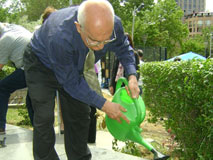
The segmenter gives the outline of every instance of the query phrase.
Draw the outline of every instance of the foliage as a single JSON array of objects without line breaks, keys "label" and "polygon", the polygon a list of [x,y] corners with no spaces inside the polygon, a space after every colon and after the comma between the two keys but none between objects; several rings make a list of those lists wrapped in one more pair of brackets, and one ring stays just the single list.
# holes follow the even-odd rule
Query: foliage
[{"label": "foliage", "polygon": [[182,51],[182,53],[186,53],[190,51],[197,53],[204,56],[204,57],[206,56],[205,53],[206,55],[205,51],[205,47],[203,37],[199,35],[196,35],[198,36],[188,38],[187,40],[182,43],[181,53]]},{"label": "foliage", "polygon": [[174,0],[160,0],[155,5],[153,0],[130,0],[124,3],[124,5],[120,5],[120,0],[110,0],[115,10],[115,12],[122,20],[123,25],[125,29],[125,31],[131,33],[132,31],[133,15],[132,15],[134,8],[139,6],[143,1],[144,7],[137,13],[135,17],[134,36],[134,42],[135,46],[140,46],[144,45],[151,47],[166,47],[168,52],[168,57],[171,57],[181,52],[181,46],[183,42],[188,35],[188,29],[186,25],[182,23],[183,11],[179,8]]},{"label": "foliage", "polygon": [[18,125],[25,125],[32,126],[31,123],[28,113],[28,111],[26,109],[26,104],[23,105],[18,108],[18,116],[19,116],[24,118],[16,124]]},{"label": "foliage", "polygon": [[72,0],[72,5],[78,5],[82,2],[84,1],[82,0]]},{"label": "foliage", "polygon": [[143,36],[144,34],[148,35],[146,45],[149,46],[157,46],[166,47],[168,52],[168,57],[171,57],[181,52],[178,49],[181,45],[183,41],[188,35],[188,30],[186,25],[182,23],[183,12],[176,4],[174,0],[159,0],[157,4],[155,5],[154,5],[153,9],[149,11],[145,11],[145,16],[140,18],[142,23],[138,24],[138,28],[142,25],[141,30]]},{"label": "foliage", "polygon": [[182,44],[181,51],[182,53],[186,53],[190,51],[192,51],[200,54],[204,56],[207,56],[208,54],[208,52],[206,53],[207,50],[209,50],[210,44],[210,35],[213,31],[213,26],[209,27],[207,27],[202,30],[202,35],[197,35],[193,37],[190,37],[183,42]]},{"label": "foliage", "polygon": [[[142,28],[141,21],[138,17],[139,17],[142,19],[143,19],[145,10],[151,10],[154,4],[154,0],[129,0],[122,4],[121,6],[120,0],[109,0],[113,6],[115,11],[115,14],[121,18],[123,26],[124,26],[125,32],[131,33],[132,35],[132,31],[133,13],[134,7],[137,8],[143,3],[144,3],[144,7],[139,11],[136,12],[135,20],[134,37],[134,44],[137,46],[142,44],[141,35],[142,37],[142,35],[140,31],[141,26]],[[140,24],[140,27],[137,25]]]},{"label": "foliage", "polygon": [[137,144],[131,141],[125,141],[125,145],[124,147],[120,149],[118,146],[118,140],[116,139],[115,138],[112,142],[112,148],[115,152],[116,151],[132,155],[140,157],[142,156],[142,153],[139,148]]},{"label": "foliage", "polygon": [[165,121],[166,127],[171,129],[176,138],[174,139],[179,142],[182,149],[182,156],[186,159],[190,160],[201,159],[212,159],[213,137],[213,80],[213,59],[209,59],[204,61],[198,60],[174,62],[155,62],[143,64],[140,71],[143,79],[144,97],[145,104],[149,109],[153,116],[153,121],[155,121],[161,117],[169,117]]},{"label": "foliage", "polygon": [[8,11],[7,9],[0,8],[0,22],[5,22],[6,20],[7,15]]},{"label": "foliage", "polygon": [[28,16],[28,20],[31,21],[35,21],[39,19],[46,7],[51,6],[57,9],[63,8],[69,6],[69,1],[67,0],[35,0],[37,1],[33,0],[20,0],[21,2],[24,6],[24,8],[27,8],[23,11],[23,15],[24,14]]},{"label": "foliage", "polygon": [[7,0],[1,0],[0,5],[0,22],[17,22],[18,18],[19,18],[19,14],[21,9],[20,4],[20,2],[15,0],[11,0],[11,4],[10,5],[6,5]]},{"label": "foliage", "polygon": [[[209,26],[211,27],[207,27],[202,30],[202,34],[204,42],[208,44],[205,46],[207,51],[208,50],[210,49],[210,36],[213,32],[213,26]],[[213,50],[212,48],[212,44],[211,46],[211,50]]]},{"label": "foliage", "polygon": [[15,68],[13,67],[7,66],[7,65],[3,67],[2,71],[0,71],[0,80],[4,78],[13,72],[14,72]]},{"label": "foliage", "polygon": [[22,16],[18,22],[16,23],[19,25],[23,26],[24,27],[31,32],[34,32],[36,28],[40,26],[42,24],[42,20],[40,19],[36,21],[32,21],[28,22],[28,17],[26,16]]}]

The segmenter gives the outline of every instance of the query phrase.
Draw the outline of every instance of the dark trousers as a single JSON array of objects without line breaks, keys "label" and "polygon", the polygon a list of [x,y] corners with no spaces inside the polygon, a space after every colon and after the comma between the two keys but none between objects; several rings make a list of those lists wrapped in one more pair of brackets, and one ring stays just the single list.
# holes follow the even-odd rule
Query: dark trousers
[{"label": "dark trousers", "polygon": [[96,108],[91,106],[90,105],[91,110],[90,117],[90,121],[89,132],[88,139],[88,143],[95,143],[96,141],[96,126],[97,122],[96,115]]},{"label": "dark trousers", "polygon": [[87,145],[88,134],[90,119],[90,107],[86,104],[79,101],[71,97],[59,84],[53,72],[42,64],[36,55],[31,50],[30,46],[28,46],[25,52],[24,57],[25,71],[26,79],[34,111],[34,120],[33,143],[33,154],[35,160],[58,160],[59,158],[55,150],[54,146],[55,142],[54,121],[54,112],[56,91],[58,89],[61,106],[62,114],[64,122],[64,134],[65,148],[68,160],[91,160],[91,153]]},{"label": "dark trousers", "polygon": [[[17,90],[20,89],[26,88],[26,84],[24,72],[22,69],[18,69],[13,72],[13,73],[6,77],[2,80],[0,80],[0,128],[1,128],[5,129],[6,125],[6,118],[8,107],[9,98],[12,93]],[[26,100],[26,104],[28,111],[29,116],[32,124],[33,124],[33,111],[30,98],[28,94],[27,93]]]}]

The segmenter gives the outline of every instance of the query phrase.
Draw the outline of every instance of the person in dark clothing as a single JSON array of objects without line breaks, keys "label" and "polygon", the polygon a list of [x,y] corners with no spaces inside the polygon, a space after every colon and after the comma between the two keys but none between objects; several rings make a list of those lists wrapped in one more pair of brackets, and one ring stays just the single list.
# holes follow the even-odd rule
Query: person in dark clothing
[{"label": "person in dark clothing", "polygon": [[[111,75],[109,86],[109,90],[112,96],[113,94],[114,96],[116,85],[117,80],[121,77],[127,77],[127,76],[124,69],[123,68],[117,57],[115,57],[112,70]],[[135,60],[135,64],[136,70],[139,70],[139,57],[137,53],[137,52],[134,51]],[[134,45],[131,37],[128,33],[125,33],[126,36],[131,47],[134,49]],[[138,72],[137,75],[137,79],[138,81],[140,75]]]}]

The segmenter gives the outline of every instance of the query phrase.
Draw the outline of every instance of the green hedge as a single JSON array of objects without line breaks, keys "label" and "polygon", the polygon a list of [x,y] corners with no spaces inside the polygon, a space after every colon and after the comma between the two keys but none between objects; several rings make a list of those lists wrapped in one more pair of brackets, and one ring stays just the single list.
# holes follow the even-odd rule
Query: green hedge
[{"label": "green hedge", "polygon": [[6,66],[3,67],[2,71],[0,71],[0,80],[12,73],[15,69],[16,68],[12,67],[6,65]]},{"label": "green hedge", "polygon": [[184,159],[190,160],[201,159],[205,160],[213,158],[213,59],[209,59],[205,61],[194,60],[190,61],[172,62],[156,62],[146,63],[141,66],[140,70],[143,80],[143,96],[146,106],[150,111],[153,116],[152,120],[156,120],[162,117],[164,117],[166,128],[170,128],[176,136],[176,139],[179,143],[182,150],[181,155]]}]

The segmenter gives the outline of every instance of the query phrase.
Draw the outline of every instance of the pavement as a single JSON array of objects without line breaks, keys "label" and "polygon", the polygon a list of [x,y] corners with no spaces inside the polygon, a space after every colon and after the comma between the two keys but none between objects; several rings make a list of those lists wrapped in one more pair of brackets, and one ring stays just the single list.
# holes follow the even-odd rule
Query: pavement
[{"label": "pavement", "polygon": [[[32,153],[32,134],[33,134],[32,130],[27,129],[12,125],[8,124],[7,123],[6,138],[6,147],[0,148],[0,160],[33,160]],[[92,153],[92,160],[145,160],[145,159],[138,157],[133,156],[122,153],[116,152],[112,150],[112,142],[113,138],[110,134],[109,132],[101,131],[97,131],[97,135],[96,144],[88,145]],[[57,133],[58,128],[55,128],[56,132],[56,140],[55,147],[58,154],[60,158],[60,160],[67,160],[64,147],[64,136]],[[2,140],[4,135],[0,135],[0,140]],[[123,144],[118,144],[121,145]]]}]

